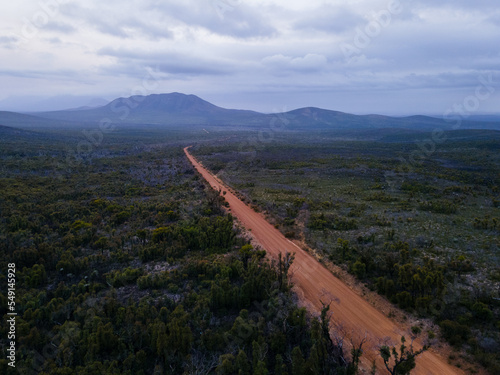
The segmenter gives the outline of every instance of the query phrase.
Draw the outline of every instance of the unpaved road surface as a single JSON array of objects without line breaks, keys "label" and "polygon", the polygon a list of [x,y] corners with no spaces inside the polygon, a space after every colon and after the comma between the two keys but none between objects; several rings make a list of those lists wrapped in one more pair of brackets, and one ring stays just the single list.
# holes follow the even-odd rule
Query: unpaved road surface
[{"label": "unpaved road surface", "polygon": [[[311,255],[290,241],[260,214],[256,212],[231,192],[223,182],[203,167],[189,152],[188,147],[183,150],[191,162],[198,171],[214,189],[227,192],[224,197],[229,204],[233,216],[248,230],[271,257],[277,258],[278,254],[288,252],[295,253],[295,260],[291,268],[292,280],[295,284],[294,290],[298,295],[302,306],[306,306],[311,313],[318,314],[322,308],[320,299],[325,303],[333,301],[330,309],[333,313],[333,318],[336,322],[340,322],[345,332],[352,333],[354,337],[367,337],[368,341],[363,347],[362,367],[369,368],[373,359],[377,359],[378,373],[384,374],[388,373],[381,360],[377,355],[377,346],[387,340],[398,347],[401,335],[405,335],[409,340],[408,327],[404,327],[394,322],[375,308],[352,290],[323,266]],[[442,375],[463,374],[463,372],[449,364],[445,358],[430,350],[420,355],[417,359],[417,365],[412,374],[425,375],[429,374]],[[419,344],[415,343],[414,347],[419,348]]]}]

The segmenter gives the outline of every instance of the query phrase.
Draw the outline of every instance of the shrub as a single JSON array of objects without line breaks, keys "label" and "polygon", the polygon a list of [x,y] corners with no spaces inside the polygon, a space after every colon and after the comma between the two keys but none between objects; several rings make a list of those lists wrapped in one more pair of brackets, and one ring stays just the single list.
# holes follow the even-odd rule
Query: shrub
[{"label": "shrub", "polygon": [[347,219],[331,215],[320,214],[311,215],[308,225],[309,228],[319,230],[329,229],[338,230],[353,230],[358,228],[358,224],[356,220],[352,219]]},{"label": "shrub", "polygon": [[468,340],[471,334],[471,331],[469,327],[461,324],[457,322],[449,320],[444,320],[439,324],[441,328],[441,333],[444,338],[451,344],[455,346],[460,346]]},{"label": "shrub", "polygon": [[434,200],[436,201],[425,202],[420,204],[419,207],[420,210],[429,211],[434,213],[447,214],[453,214],[457,213],[457,206],[450,202],[445,200]]},{"label": "shrub", "polygon": [[122,224],[127,221],[130,217],[131,215],[129,211],[122,211],[118,213],[114,215],[113,214],[112,220],[114,224],[118,225]]},{"label": "shrub", "polygon": [[129,284],[135,283],[138,278],[143,274],[143,270],[139,268],[133,269],[129,267],[123,270],[124,271],[118,270],[113,271],[106,275],[107,277],[107,281],[114,287],[120,287]]},{"label": "shrub", "polygon": [[419,335],[421,332],[422,331],[420,327],[418,326],[412,326],[411,328],[411,332],[415,335]]},{"label": "shrub", "polygon": [[477,318],[483,321],[488,321],[492,320],[493,316],[493,312],[489,309],[487,305],[481,302],[477,302],[472,306],[472,310]]}]

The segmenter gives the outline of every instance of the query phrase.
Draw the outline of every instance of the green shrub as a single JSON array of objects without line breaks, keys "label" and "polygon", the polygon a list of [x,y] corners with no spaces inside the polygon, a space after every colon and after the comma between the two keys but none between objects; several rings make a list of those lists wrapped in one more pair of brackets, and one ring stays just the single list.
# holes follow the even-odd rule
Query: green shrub
[{"label": "green shrub", "polygon": [[419,207],[420,210],[429,211],[434,213],[445,214],[453,214],[457,213],[457,206],[455,205],[451,202],[444,200],[434,200],[436,201],[425,202],[420,204]]},{"label": "green shrub", "polygon": [[336,230],[342,230],[344,231],[357,229],[358,225],[357,221],[353,219],[347,219],[332,215],[327,215],[323,214],[317,214],[311,215],[308,225],[309,228],[319,230],[329,229]]},{"label": "green shrub", "polygon": [[440,322],[441,332],[442,336],[451,344],[454,346],[460,346],[466,342],[470,338],[471,332],[469,326],[463,325],[457,322],[449,320],[445,320]]},{"label": "green shrub", "polygon": [[472,310],[476,318],[477,318],[483,321],[488,321],[492,320],[493,316],[493,312],[489,309],[487,305],[481,302],[477,302],[472,306]]}]

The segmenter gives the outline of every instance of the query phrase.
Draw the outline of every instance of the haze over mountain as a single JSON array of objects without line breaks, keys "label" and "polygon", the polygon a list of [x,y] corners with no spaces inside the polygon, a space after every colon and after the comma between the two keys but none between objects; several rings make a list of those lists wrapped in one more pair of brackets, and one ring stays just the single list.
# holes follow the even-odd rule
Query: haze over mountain
[{"label": "haze over mountain", "polygon": [[11,96],[0,101],[0,111],[8,111],[24,113],[29,113],[47,111],[66,110],[70,108],[94,108],[106,105],[110,101],[98,97],[86,95],[60,95],[47,98],[39,96]]},{"label": "haze over mountain", "polygon": [[29,127],[56,125],[61,126],[92,123],[104,121],[117,124],[154,125],[193,125],[264,129],[275,128],[294,130],[369,129],[404,129],[416,131],[431,131],[435,129],[448,130],[462,129],[493,129],[500,130],[500,122],[488,121],[446,121],[442,119],[426,116],[394,117],[378,115],[357,115],[311,107],[301,108],[282,113],[266,114],[248,110],[230,109],[221,108],[196,96],[177,93],[143,96],[132,96],[128,98],[119,98],[102,107],[37,113],[29,116],[10,112],[0,112],[0,123],[10,126]]}]

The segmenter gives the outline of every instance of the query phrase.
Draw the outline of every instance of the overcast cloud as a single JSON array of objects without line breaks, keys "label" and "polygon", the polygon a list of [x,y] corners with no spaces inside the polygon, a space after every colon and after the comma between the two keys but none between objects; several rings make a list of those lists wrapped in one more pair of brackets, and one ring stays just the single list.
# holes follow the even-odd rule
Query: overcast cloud
[{"label": "overcast cloud", "polygon": [[[68,0],[20,0],[0,6],[0,109],[39,110],[34,103],[43,98],[65,96],[84,106],[90,97],[108,99],[136,94],[179,92],[194,94],[223,107],[249,109],[267,112],[313,106],[355,113],[408,114],[443,114],[456,103],[461,103],[474,93],[481,80],[487,79],[495,91],[474,110],[479,113],[500,112],[500,8],[497,0],[361,0],[354,2],[342,1],[254,0],[130,0],[126,1]],[[58,105],[44,99],[43,104],[54,109]]]}]

